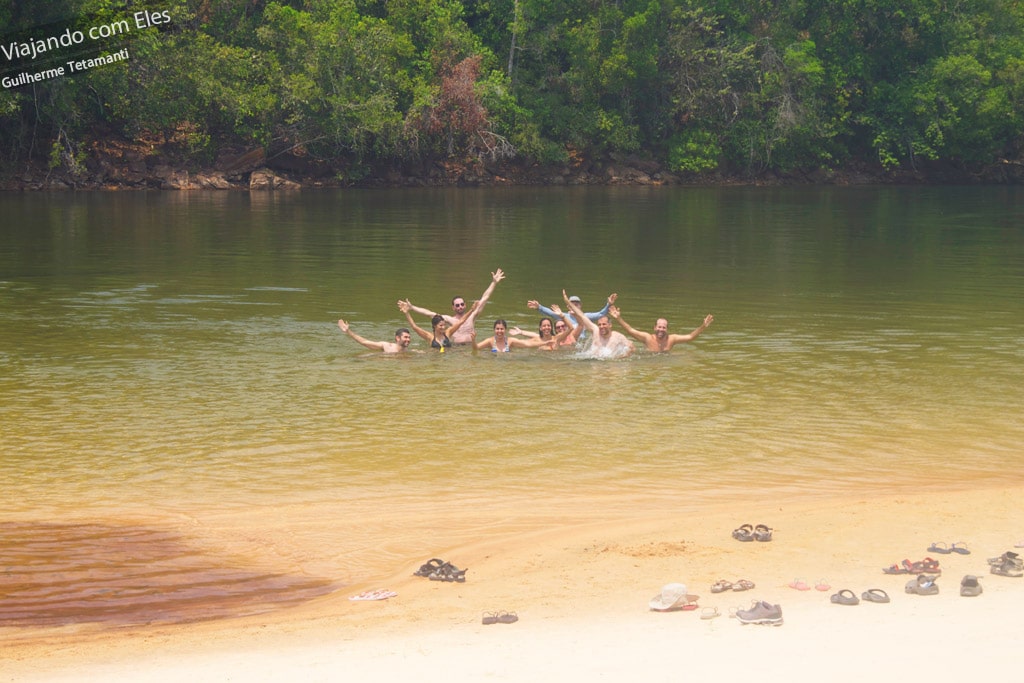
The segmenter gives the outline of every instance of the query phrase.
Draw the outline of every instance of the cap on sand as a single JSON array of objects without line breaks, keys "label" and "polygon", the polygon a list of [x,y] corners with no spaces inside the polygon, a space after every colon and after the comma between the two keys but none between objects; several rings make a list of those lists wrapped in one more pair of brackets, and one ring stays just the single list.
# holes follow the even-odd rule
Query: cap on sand
[{"label": "cap on sand", "polygon": [[569,297],[569,301],[571,302],[578,303],[576,304],[581,303],[581,300],[579,296],[574,295]]},{"label": "cap on sand", "polygon": [[649,604],[650,609],[658,611],[670,611],[675,609],[679,609],[684,605],[688,603],[697,601],[699,596],[688,594],[686,585],[681,583],[671,583],[663,586],[660,593],[652,598]]}]

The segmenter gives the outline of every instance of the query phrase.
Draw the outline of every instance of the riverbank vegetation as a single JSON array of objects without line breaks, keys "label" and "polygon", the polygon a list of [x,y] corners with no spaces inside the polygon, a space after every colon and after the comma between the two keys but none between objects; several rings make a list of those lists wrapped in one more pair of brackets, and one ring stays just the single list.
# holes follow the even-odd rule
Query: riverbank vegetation
[{"label": "riverbank vegetation", "polygon": [[77,178],[96,172],[97,158],[119,144],[145,146],[193,168],[229,167],[247,158],[305,175],[358,184],[389,173],[414,174],[431,164],[577,165],[584,159],[632,160],[679,178],[760,178],[794,173],[820,179],[855,168],[905,172],[940,165],[996,181],[1019,180],[1024,146],[1024,4],[1011,0],[161,0],[150,2],[62,0],[36,5],[0,0],[0,25],[6,26],[4,74],[15,75],[32,65],[23,58],[18,69],[8,55],[11,45],[53,27],[114,26],[144,10],[168,21],[110,37],[87,57],[127,48],[131,58],[57,78],[0,89],[0,166],[10,177],[36,166]]}]

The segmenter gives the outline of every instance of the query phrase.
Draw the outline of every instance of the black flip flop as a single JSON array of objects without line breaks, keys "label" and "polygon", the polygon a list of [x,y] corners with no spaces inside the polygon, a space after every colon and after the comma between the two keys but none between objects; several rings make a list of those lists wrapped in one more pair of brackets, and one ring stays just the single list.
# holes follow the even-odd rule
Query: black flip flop
[{"label": "black flip flop", "polygon": [[890,598],[884,590],[880,589],[870,589],[862,593],[861,598],[865,601],[879,603],[890,603]]},{"label": "black flip flop", "polygon": [[831,602],[836,604],[847,605],[857,605],[860,601],[852,591],[848,589],[844,589],[831,596]]},{"label": "black flip flop", "polygon": [[732,532],[732,536],[737,540],[743,542],[752,542],[754,539],[753,528],[751,524],[743,524]]}]

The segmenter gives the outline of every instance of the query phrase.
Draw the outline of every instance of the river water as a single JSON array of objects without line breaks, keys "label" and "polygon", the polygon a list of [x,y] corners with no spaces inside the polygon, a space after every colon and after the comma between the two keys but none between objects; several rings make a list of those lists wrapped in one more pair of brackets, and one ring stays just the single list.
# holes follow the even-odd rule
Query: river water
[{"label": "river water", "polygon": [[[693,508],[733,496],[772,500],[1021,482],[1024,470],[1024,191],[1012,188],[547,188],[307,192],[292,194],[202,193],[0,194],[0,445],[5,501],[0,517],[0,543],[9,559],[0,587],[17,598],[0,615],[13,625],[181,620],[238,614],[246,598],[259,593],[258,610],[309,598],[419,558],[434,542],[465,543],[489,533],[529,530],[541,517],[593,517],[595,504],[610,514]],[[668,354],[608,362],[527,350],[499,357],[464,350],[391,357],[365,350],[339,331],[341,317],[365,338],[388,341],[403,322],[396,299],[448,313],[452,296],[479,297],[499,266],[506,274],[476,326],[483,338],[496,318],[534,330],[539,316],[525,302],[559,303],[563,287],[594,311],[615,291],[624,320],[644,331],[665,316],[672,332],[689,333],[710,312],[716,320],[702,336]],[[228,597],[200,613],[188,606],[212,595]],[[459,511],[473,510],[472,523],[458,526]],[[113,575],[134,577],[129,591]]]}]

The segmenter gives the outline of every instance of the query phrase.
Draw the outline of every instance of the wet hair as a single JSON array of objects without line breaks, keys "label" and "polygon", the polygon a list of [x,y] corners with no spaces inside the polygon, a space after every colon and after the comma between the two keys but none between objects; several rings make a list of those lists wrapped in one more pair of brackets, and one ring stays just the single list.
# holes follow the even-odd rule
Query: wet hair
[{"label": "wet hair", "polygon": [[431,322],[432,328],[436,328],[438,324],[444,321],[444,317],[441,315],[436,315],[432,317]]},{"label": "wet hair", "polygon": [[555,325],[556,324],[553,318],[549,317],[544,317],[539,321],[538,326],[538,332],[542,334],[542,326],[544,321],[549,321],[551,324],[551,328],[552,334],[554,333]]},{"label": "wet hair", "polygon": [[492,328],[493,329],[494,329],[499,325],[497,324],[502,324],[506,329],[507,330],[508,329],[508,325],[505,319],[497,319],[494,324]]},{"label": "wet hair", "polygon": [[395,336],[396,338],[403,334],[411,334],[409,329],[402,327],[404,328],[398,328],[395,332]]}]

